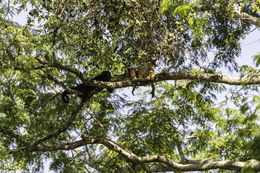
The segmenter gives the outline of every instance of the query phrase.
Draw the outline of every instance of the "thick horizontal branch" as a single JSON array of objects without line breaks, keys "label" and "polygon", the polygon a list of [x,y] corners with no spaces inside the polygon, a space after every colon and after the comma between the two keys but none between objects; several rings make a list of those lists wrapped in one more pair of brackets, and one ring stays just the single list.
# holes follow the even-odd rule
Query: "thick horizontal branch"
[{"label": "thick horizontal branch", "polygon": [[[158,74],[153,78],[155,79],[145,81],[143,80],[139,80],[141,81],[136,80],[134,81],[129,78],[123,77],[122,75],[116,76],[112,79],[112,82],[92,81],[85,77],[85,75],[75,68],[66,66],[58,62],[52,63],[39,59],[36,58],[41,64],[46,65],[50,67],[54,67],[71,72],[78,76],[83,82],[83,83],[87,85],[96,86],[102,88],[108,87],[113,88],[120,88],[130,86],[143,86],[147,85],[151,83],[167,80],[185,80],[185,79],[201,81],[205,81],[218,83],[222,83],[232,85],[241,85],[260,84],[260,75],[253,75],[240,78],[238,77],[231,77],[224,75],[215,74],[200,72],[195,73],[191,72],[179,72],[169,73],[165,72]],[[69,89],[64,86],[61,87],[65,88],[69,90]],[[74,93],[73,91],[71,92],[69,91],[70,93]]]},{"label": "thick horizontal branch", "polygon": [[98,81],[90,82],[92,86],[94,83],[96,86],[103,87],[117,88],[121,88],[129,86],[145,86],[152,83],[161,81],[170,80],[188,80],[205,81],[217,83],[220,83],[232,85],[245,85],[260,84],[260,75],[254,75],[243,77],[232,77],[224,75],[206,73],[200,72],[196,73],[188,72],[178,72],[170,73],[162,72],[164,73],[156,74],[156,76],[151,80],[134,80],[134,81],[129,78],[122,79],[122,77],[117,78],[117,76],[115,76],[111,82],[102,82]]},{"label": "thick horizontal branch", "polygon": [[[93,92],[89,93],[89,98],[100,91],[99,88],[121,88],[131,86],[146,86],[152,83],[168,80],[188,80],[205,81],[217,83],[221,83],[231,85],[247,85],[260,84],[260,75],[254,75],[242,77],[232,77],[224,75],[207,73],[201,72],[194,73],[192,72],[178,72],[170,73],[165,72],[157,74],[156,74],[154,78],[150,80],[143,79],[139,80],[133,80],[129,77],[127,77],[120,75],[114,76],[111,81],[112,82],[94,81],[83,81],[85,85],[96,86],[97,88],[98,89],[91,91]],[[61,82],[52,76],[48,74],[43,74],[45,75],[40,75],[41,77],[50,79],[70,93],[73,94],[81,95],[82,93],[78,91],[70,89]]]},{"label": "thick horizontal branch", "polygon": [[177,72],[175,73],[162,73],[157,75],[155,81],[170,80],[180,80],[187,79],[201,81],[205,81],[219,83],[227,84],[232,85],[245,85],[256,84],[260,84],[260,75],[253,75],[240,78],[241,77],[232,77],[224,75],[215,74],[200,72],[195,73],[189,72]]},{"label": "thick horizontal branch", "polygon": [[109,139],[103,138],[84,138],[83,139],[75,142],[66,143],[60,144],[56,144],[52,146],[46,146],[30,148],[23,148],[28,151],[39,151],[44,152],[48,151],[67,150],[72,150],[79,147],[84,146],[88,144],[101,144],[105,146],[109,149],[114,151],[122,155],[129,161],[133,163],[139,164],[156,162],[158,163],[162,163],[166,165],[174,170],[185,171],[202,171],[214,169],[237,170],[241,170],[244,166],[249,166],[255,170],[260,172],[260,161],[255,160],[251,160],[244,162],[237,162],[229,160],[225,161],[220,161],[207,159],[203,160],[186,160],[185,163],[178,163],[164,156],[150,156],[140,157],[126,149],[116,142]]}]

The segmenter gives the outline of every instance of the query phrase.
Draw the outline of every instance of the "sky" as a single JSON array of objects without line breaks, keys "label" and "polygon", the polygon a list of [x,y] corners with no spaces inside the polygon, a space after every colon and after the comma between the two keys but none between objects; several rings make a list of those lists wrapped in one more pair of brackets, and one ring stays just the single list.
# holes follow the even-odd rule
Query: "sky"
[{"label": "sky", "polygon": [[253,55],[260,54],[260,27],[259,29],[254,31],[248,35],[247,35],[245,40],[241,40],[241,44],[242,50],[241,55],[238,59],[239,66],[240,65],[251,65],[253,64],[252,57]]}]

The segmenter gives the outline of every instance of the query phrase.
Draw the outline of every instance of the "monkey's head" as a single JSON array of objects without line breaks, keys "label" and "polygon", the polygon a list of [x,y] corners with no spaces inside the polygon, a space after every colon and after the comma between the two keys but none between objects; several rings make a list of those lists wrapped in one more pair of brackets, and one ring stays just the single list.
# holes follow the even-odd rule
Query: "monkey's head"
[{"label": "monkey's head", "polygon": [[110,81],[112,77],[110,72],[108,71],[103,71],[100,76],[102,77],[102,81]]},{"label": "monkey's head", "polygon": [[132,67],[127,67],[126,69],[125,67],[125,72],[124,76],[129,77],[131,77],[131,71],[135,69]]}]

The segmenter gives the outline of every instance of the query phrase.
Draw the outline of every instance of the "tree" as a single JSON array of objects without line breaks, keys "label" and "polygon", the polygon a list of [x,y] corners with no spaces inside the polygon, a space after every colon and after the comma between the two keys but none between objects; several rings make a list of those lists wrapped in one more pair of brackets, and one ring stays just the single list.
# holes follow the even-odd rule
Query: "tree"
[{"label": "tree", "polygon": [[[0,70],[1,74],[0,91],[0,142],[1,170],[10,171],[20,168],[22,170],[41,171],[46,160],[51,161],[50,169],[60,172],[136,172],[197,171],[212,170],[222,172],[230,170],[246,172],[260,172],[260,147],[259,110],[260,102],[259,91],[260,77],[259,73],[260,55],[255,55],[253,66],[238,66],[237,59],[240,55],[240,42],[249,33],[260,26],[260,1],[231,1],[217,0],[213,1],[201,0],[194,1],[174,0],[147,0],[131,1],[127,0],[89,1],[46,0],[42,1],[18,0],[20,1],[1,1],[0,20]],[[125,67],[147,67],[155,69],[157,75],[151,80],[134,80],[123,75]],[[148,88],[139,87],[138,97],[128,97],[123,93],[126,87],[146,86],[155,83],[156,89],[156,98],[150,98]],[[72,89],[78,82],[97,87],[97,89],[90,93],[85,104],[77,95],[81,93]],[[108,69],[113,75],[112,81],[106,82],[88,80]],[[28,13],[26,24],[22,25],[15,22],[12,16],[24,11]],[[62,103],[60,95],[65,90],[72,94],[69,104]],[[98,88],[114,87],[115,91],[111,94]],[[240,75],[237,78],[223,74],[228,70]]]}]

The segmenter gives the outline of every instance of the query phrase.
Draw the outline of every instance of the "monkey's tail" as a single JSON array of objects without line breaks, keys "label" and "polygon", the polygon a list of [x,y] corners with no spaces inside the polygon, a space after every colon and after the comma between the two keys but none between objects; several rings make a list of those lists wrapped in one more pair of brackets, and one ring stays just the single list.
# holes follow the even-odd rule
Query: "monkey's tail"
[{"label": "monkey's tail", "polygon": [[151,84],[152,90],[150,94],[152,95],[152,99],[154,97],[155,93],[155,87],[154,83]]},{"label": "monkey's tail", "polygon": [[63,102],[66,103],[70,102],[69,101],[68,93],[69,92],[65,91],[62,93],[62,97],[61,97]]},{"label": "monkey's tail", "polygon": [[136,86],[133,86],[132,93],[132,95],[135,95],[134,92],[136,88]]}]

